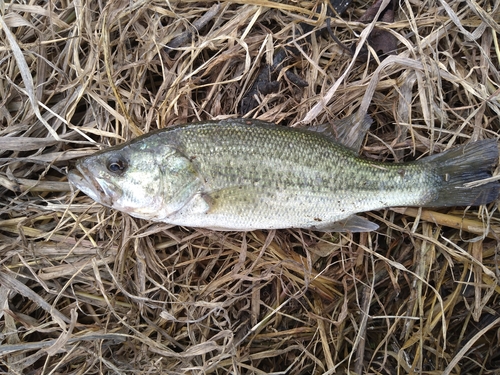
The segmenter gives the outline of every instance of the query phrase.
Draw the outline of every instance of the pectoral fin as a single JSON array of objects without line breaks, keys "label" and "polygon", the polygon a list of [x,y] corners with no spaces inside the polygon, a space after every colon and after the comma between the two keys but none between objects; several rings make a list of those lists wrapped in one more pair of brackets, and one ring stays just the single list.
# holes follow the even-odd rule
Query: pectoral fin
[{"label": "pectoral fin", "polygon": [[222,212],[228,210],[243,209],[254,206],[257,202],[256,201],[257,194],[254,190],[253,186],[249,185],[245,185],[241,186],[234,186],[226,188],[203,193],[202,192],[202,197],[208,205],[209,209],[207,212],[213,214]]},{"label": "pectoral fin", "polygon": [[343,220],[324,224],[313,227],[312,229],[325,232],[351,232],[355,233],[360,232],[366,232],[373,231],[379,228],[378,225],[362,217],[355,215],[353,215]]}]

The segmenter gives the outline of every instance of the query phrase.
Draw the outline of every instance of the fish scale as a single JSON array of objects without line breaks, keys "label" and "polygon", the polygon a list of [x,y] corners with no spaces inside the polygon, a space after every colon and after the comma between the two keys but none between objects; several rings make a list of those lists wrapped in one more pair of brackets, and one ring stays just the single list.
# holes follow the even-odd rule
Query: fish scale
[{"label": "fish scale", "polygon": [[[230,127],[209,126],[201,130],[199,126],[186,127],[179,131],[181,150],[187,156],[194,156],[193,163],[196,169],[212,183],[212,189],[225,189],[236,183],[251,184],[255,175],[267,183],[259,189],[266,192],[268,188],[292,194],[313,195],[319,198],[318,204],[336,202],[331,192],[336,192],[342,201],[342,210],[348,210],[349,200],[356,202],[363,201],[365,205],[372,207],[377,196],[384,197],[389,193],[394,201],[400,205],[421,203],[422,196],[429,194],[435,181],[431,181],[424,164],[409,163],[404,166],[406,173],[401,174],[402,165],[373,162],[358,158],[349,150],[316,133],[297,131],[290,132],[289,128],[279,128],[243,127],[239,132]],[[200,152],[199,145],[209,140],[218,141],[210,133],[224,138],[223,152]],[[294,144],[282,146],[288,137],[298,135]],[[328,211],[332,213],[337,209],[331,206]]]}]

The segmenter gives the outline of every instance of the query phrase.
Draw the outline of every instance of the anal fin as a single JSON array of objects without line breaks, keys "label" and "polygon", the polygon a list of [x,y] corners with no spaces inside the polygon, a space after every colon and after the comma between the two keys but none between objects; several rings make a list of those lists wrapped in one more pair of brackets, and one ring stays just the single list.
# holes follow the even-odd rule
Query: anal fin
[{"label": "anal fin", "polygon": [[356,215],[352,215],[347,218],[339,221],[317,225],[310,229],[326,232],[351,232],[355,233],[362,232],[368,232],[373,231],[379,228],[378,225],[362,217]]}]

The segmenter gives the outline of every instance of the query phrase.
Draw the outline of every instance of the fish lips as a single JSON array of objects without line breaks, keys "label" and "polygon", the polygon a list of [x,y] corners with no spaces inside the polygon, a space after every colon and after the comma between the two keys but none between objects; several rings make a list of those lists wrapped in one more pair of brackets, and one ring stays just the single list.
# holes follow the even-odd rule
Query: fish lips
[{"label": "fish lips", "polygon": [[109,207],[113,207],[113,203],[121,196],[121,189],[106,181],[106,179],[99,177],[94,177],[92,173],[88,169],[81,165],[77,165],[76,168],[68,172],[68,180],[81,191],[97,202]]}]

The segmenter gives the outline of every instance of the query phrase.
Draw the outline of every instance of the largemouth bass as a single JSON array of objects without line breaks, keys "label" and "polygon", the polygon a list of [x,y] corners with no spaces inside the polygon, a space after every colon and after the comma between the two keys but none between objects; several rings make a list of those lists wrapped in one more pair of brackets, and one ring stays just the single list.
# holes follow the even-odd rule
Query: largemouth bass
[{"label": "largemouth bass", "polygon": [[491,168],[498,160],[497,141],[489,140],[474,142],[417,161],[404,163],[383,163],[360,158],[355,152],[319,132],[283,127],[255,120],[231,119],[215,122],[207,122],[177,126],[146,134],[122,145],[106,149],[78,161],[75,169],[69,172],[68,178],[76,187],[99,203],[135,217],[190,227],[202,227],[217,230],[244,230],[290,228],[306,228],[323,231],[371,231],[379,226],[354,214],[361,212],[396,206],[464,206],[490,203],[498,197],[500,184],[496,181],[473,187],[467,187],[468,183],[491,177]]}]

